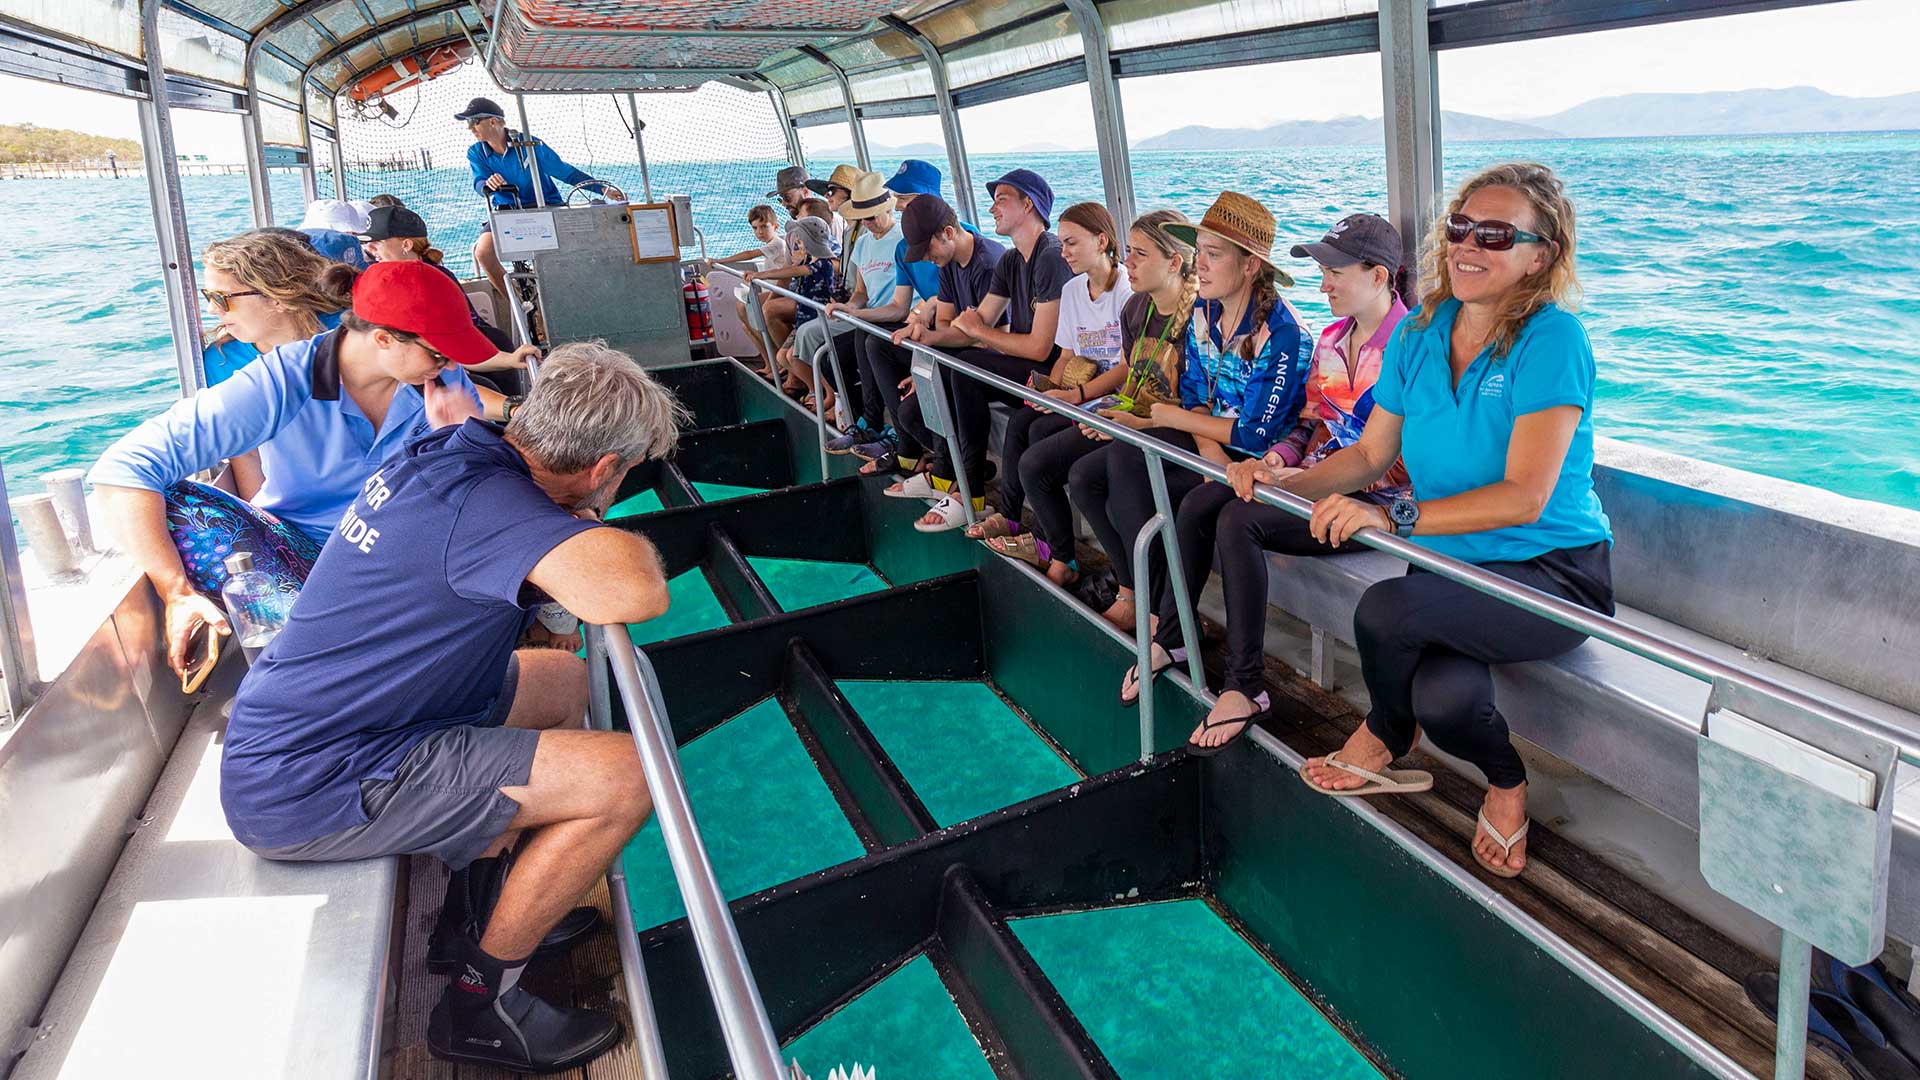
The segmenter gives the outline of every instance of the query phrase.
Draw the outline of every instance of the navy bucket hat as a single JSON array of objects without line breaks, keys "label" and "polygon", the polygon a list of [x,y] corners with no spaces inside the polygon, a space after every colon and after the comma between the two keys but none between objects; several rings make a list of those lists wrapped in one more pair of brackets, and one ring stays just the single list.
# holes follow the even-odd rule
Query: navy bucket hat
[{"label": "navy bucket hat", "polygon": [[1045,180],[1032,170],[1021,168],[1009,172],[988,186],[990,198],[999,186],[1010,186],[1030,200],[1045,227],[1050,227],[1053,193]]}]

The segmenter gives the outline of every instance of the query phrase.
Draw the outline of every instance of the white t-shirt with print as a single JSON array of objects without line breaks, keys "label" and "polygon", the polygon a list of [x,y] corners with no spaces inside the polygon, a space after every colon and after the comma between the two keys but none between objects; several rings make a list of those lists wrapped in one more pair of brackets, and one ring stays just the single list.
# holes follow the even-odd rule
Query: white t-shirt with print
[{"label": "white t-shirt with print", "polygon": [[850,271],[856,269],[865,288],[868,306],[875,307],[891,303],[895,289],[897,269],[894,256],[905,234],[897,218],[890,231],[876,238],[869,229],[856,225],[857,235],[853,241]]},{"label": "white t-shirt with print", "polygon": [[762,246],[762,253],[760,270],[766,271],[786,268],[789,264],[787,243],[783,236],[776,235]]},{"label": "white t-shirt with print", "polygon": [[1092,298],[1087,274],[1077,275],[1068,281],[1062,290],[1055,343],[1063,350],[1094,361],[1103,373],[1122,361],[1121,311],[1132,293],[1126,273],[1122,271],[1115,275],[1115,285],[1096,300]]}]

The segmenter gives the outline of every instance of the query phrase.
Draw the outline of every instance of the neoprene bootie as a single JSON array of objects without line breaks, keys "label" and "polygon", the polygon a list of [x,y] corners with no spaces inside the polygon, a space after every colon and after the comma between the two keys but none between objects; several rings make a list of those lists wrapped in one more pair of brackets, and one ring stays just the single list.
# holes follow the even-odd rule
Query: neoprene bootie
[{"label": "neoprene bootie", "polygon": [[[451,975],[459,971],[459,955],[455,940],[462,937],[477,943],[482,936],[512,863],[508,856],[479,859],[450,875],[445,900],[428,944],[426,967],[434,974]],[[537,946],[534,956],[555,955],[573,947],[600,925],[600,915],[596,908],[584,906],[571,909]]]},{"label": "neoprene bootie", "polygon": [[432,1055],[443,1060],[493,1066],[521,1072],[546,1073],[574,1069],[613,1048],[621,1039],[621,1025],[613,1016],[593,1010],[552,1005],[518,985],[527,961],[506,962],[490,956],[463,938],[458,947],[460,968],[430,1015],[426,1038]]}]

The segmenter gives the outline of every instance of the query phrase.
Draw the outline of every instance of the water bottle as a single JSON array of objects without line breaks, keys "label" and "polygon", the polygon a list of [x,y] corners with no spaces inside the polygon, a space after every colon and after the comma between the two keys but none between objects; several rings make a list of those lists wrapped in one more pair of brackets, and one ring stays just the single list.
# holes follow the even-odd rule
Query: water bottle
[{"label": "water bottle", "polygon": [[251,666],[286,623],[295,595],[281,590],[270,575],[254,569],[252,555],[243,551],[231,554],[224,561],[230,577],[222,587],[223,599],[248,665]]}]

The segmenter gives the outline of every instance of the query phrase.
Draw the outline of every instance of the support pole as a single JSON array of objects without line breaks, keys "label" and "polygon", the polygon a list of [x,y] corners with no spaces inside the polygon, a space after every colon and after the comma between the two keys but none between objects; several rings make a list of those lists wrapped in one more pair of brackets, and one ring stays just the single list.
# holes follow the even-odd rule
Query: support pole
[{"label": "support pole", "polygon": [[1441,174],[1441,128],[1435,64],[1429,40],[1427,0],[1379,0],[1379,30],[1389,208],[1389,217],[1403,236],[1408,266],[1418,266],[1421,243],[1433,221]]},{"label": "support pole", "polygon": [[514,94],[521,126],[521,132],[524,140],[523,153],[533,188],[534,204],[535,208],[545,208],[544,186],[538,166],[537,148],[530,130],[524,94]]},{"label": "support pole", "polygon": [[143,153],[180,385],[183,396],[190,396],[205,386],[197,287],[184,206],[181,196],[177,154],[166,96],[164,63],[157,26],[160,0],[142,0],[141,13],[148,95],[139,105]]},{"label": "support pole", "polygon": [[645,201],[651,203],[654,199],[644,141],[645,125],[638,112],[636,95],[630,92],[626,96],[631,118]]},{"label": "support pole", "polygon": [[948,177],[955,193],[954,206],[962,220],[977,225],[979,219],[966,149],[951,90],[946,65],[936,46],[908,22],[895,16],[883,16],[881,21],[913,43],[929,66],[948,159]]},{"label": "support pole", "polygon": [[[32,704],[40,689],[39,665],[15,532],[10,521],[0,524],[0,691],[5,695],[0,701],[0,732],[12,726]],[[0,466],[0,506],[8,505],[4,468]]]},{"label": "support pole", "polygon": [[1066,7],[1073,15],[1080,30],[1107,207],[1124,230],[1135,218],[1135,199],[1121,98],[1109,51],[1105,26],[1094,0],[1065,0]]},{"label": "support pole", "polygon": [[850,131],[857,164],[862,171],[871,169],[869,151],[861,117],[855,102],[851,84],[843,68],[822,50],[812,46],[801,46],[801,51],[826,67],[835,79],[842,93],[845,113]]},{"label": "support pole", "polygon": [[786,108],[783,92],[768,79],[767,92],[772,105],[786,145],[789,164],[805,166],[805,156],[795,127]]},{"label": "support pole", "polygon": [[1777,1007],[1776,1060],[1774,1076],[1777,1080],[1797,1080],[1804,1076],[1808,1018],[1809,994],[1811,983],[1812,945],[1789,931],[1782,931]]},{"label": "support pole", "polygon": [[349,199],[343,147],[344,131],[339,121],[337,101],[337,97],[329,100],[332,111],[332,125],[335,136],[332,141],[330,151],[333,162],[335,198],[343,200]]}]

